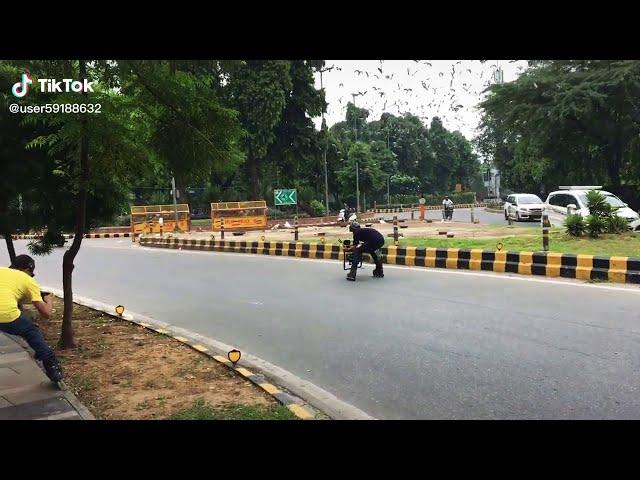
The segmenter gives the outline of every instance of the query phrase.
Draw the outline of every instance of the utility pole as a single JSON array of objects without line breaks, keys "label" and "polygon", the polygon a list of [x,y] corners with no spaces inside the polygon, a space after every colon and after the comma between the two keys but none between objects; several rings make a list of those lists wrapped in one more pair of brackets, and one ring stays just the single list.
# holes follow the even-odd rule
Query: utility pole
[{"label": "utility pole", "polygon": [[[324,108],[322,114],[322,125],[321,129],[324,129],[325,141],[325,146],[323,155],[324,159],[325,186],[325,199],[326,215],[329,215],[328,190],[328,183],[327,160],[328,138],[328,132],[325,121],[324,116]],[[321,90],[323,90],[323,72],[332,70],[335,67],[329,67],[320,69],[320,76]]]},{"label": "utility pole", "polygon": [[178,232],[179,231],[178,226],[178,220],[177,201],[176,190],[175,181],[175,177],[172,177],[172,185],[173,199],[174,207],[175,219],[174,232]]},{"label": "utility pole", "polygon": [[[360,214],[360,210],[359,185],[359,163],[356,158],[356,193],[357,197],[356,206],[356,212]],[[357,144],[357,114],[356,103],[355,98],[362,94],[352,94],[355,113],[354,118],[354,135],[355,141]]]}]

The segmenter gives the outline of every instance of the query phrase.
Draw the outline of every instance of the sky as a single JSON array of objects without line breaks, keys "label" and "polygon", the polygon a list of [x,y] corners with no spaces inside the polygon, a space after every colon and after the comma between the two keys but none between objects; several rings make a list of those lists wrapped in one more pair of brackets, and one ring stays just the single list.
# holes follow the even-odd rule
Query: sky
[{"label": "sky", "polygon": [[[439,116],[448,130],[458,130],[471,141],[476,135],[481,116],[477,106],[482,99],[482,92],[493,80],[493,73],[498,66],[502,69],[504,82],[514,81],[528,66],[525,60],[467,60],[326,60],[325,71],[322,75],[322,82],[326,91],[327,109],[325,116],[328,126],[344,120],[347,103],[353,101],[352,94],[361,94],[355,98],[356,106],[366,108],[371,112],[368,121],[378,120],[383,112],[399,115],[409,113],[420,117],[428,126],[433,116]],[[316,87],[320,89],[320,73],[316,77]],[[313,120],[318,128],[321,124],[321,117]]]}]

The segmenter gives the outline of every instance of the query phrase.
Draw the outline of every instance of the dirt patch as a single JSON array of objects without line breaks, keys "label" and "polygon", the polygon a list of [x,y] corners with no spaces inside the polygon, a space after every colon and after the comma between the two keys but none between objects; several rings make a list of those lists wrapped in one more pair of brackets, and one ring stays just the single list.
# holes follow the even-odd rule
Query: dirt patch
[{"label": "dirt patch", "polygon": [[[424,238],[442,238],[438,232],[444,230],[454,233],[457,238],[500,238],[511,236],[532,235],[532,228],[502,225],[474,224],[467,222],[455,221],[448,223],[435,222],[429,223],[417,220],[407,220],[398,224],[408,227],[399,229],[405,238],[419,237]],[[320,241],[319,233],[324,233],[326,242],[335,243],[338,238],[342,239],[351,238],[348,228],[336,226],[329,226],[325,227],[299,227],[299,241]],[[225,240],[248,241],[260,241],[263,236],[265,241],[294,241],[293,229],[283,229],[276,230],[256,231],[245,232],[243,236],[234,236],[228,231],[225,235]],[[220,232],[191,232],[172,236],[173,238],[194,239],[221,240]],[[386,237],[393,232],[393,223],[383,223],[373,222],[372,226],[379,231]],[[153,237],[159,238],[159,234]]]},{"label": "dirt patch", "polygon": [[[78,348],[70,350],[55,350],[62,364],[68,386],[98,419],[165,419],[190,407],[200,399],[215,408],[226,409],[239,406],[273,408],[279,403],[259,388],[209,357],[192,349],[176,340],[154,332],[132,323],[121,320],[76,304],[74,308],[74,327]],[[37,321],[50,345],[55,346],[60,336],[63,307],[61,299],[54,298],[54,310],[50,321]]]}]

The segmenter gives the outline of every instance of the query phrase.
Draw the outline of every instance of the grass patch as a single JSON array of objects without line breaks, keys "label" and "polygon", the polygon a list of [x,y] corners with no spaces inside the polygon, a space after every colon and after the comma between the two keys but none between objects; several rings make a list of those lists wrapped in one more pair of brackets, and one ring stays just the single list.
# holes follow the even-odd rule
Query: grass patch
[{"label": "grass patch", "polygon": [[193,219],[195,220],[191,220],[191,224],[195,226],[210,226],[211,224],[211,220],[209,219]]},{"label": "grass patch", "polygon": [[95,389],[95,385],[92,379],[88,376],[79,374],[80,375],[74,375],[69,378],[65,380],[75,394],[80,394],[84,392],[90,391]]},{"label": "grass patch", "polygon": [[190,407],[171,416],[169,420],[296,420],[297,418],[289,409],[281,405],[276,405],[267,407],[261,406],[257,406],[235,405],[230,407],[220,408],[214,408],[210,403],[206,402],[202,399],[196,399]]},{"label": "grass patch", "polygon": [[[561,231],[551,231],[549,246],[551,252],[609,256],[640,256],[640,236],[632,233],[617,235],[603,235],[596,239],[585,237],[576,238],[568,236]],[[503,243],[503,250],[514,251],[542,251],[542,237],[540,233],[536,235],[521,235],[512,237],[490,238],[451,239],[419,238],[406,238],[399,241],[400,246],[419,246],[439,248],[455,248],[495,250],[498,242]]]},{"label": "grass patch", "polygon": [[[581,237],[576,238],[566,235],[562,229],[552,229],[549,238],[549,244],[550,252],[610,256],[640,256],[640,235],[632,233],[613,235],[603,234],[599,238]],[[400,238],[398,246],[413,246],[437,248],[451,248],[474,249],[496,250],[496,243],[502,243],[504,251],[529,251],[534,252],[543,251],[542,238],[541,232],[536,231],[530,235],[504,236],[477,238],[430,238],[414,237]],[[325,245],[339,245],[338,239],[352,239],[347,235],[339,237],[327,237]],[[302,239],[302,243],[319,243],[319,239]],[[393,238],[385,238],[385,246],[393,246]]]}]

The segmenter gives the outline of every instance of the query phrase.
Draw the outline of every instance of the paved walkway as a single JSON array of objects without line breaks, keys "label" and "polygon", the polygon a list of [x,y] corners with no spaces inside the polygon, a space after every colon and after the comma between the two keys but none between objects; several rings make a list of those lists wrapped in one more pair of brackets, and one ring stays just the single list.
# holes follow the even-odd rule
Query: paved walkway
[{"label": "paved walkway", "polygon": [[0,333],[0,420],[89,420],[94,418],[91,414],[70,391],[59,391],[50,381],[36,363],[31,350],[21,339]]}]

